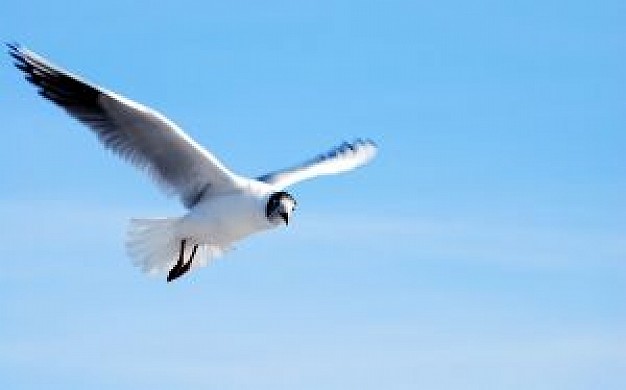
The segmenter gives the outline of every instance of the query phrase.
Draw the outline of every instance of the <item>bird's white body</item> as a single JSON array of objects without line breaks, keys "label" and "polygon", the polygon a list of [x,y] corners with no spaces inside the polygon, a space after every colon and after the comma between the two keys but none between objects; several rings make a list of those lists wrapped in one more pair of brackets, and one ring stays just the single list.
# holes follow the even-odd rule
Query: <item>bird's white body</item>
[{"label": "bird's white body", "polygon": [[[236,174],[223,165],[214,155],[197,143],[168,118],[156,111],[113,92],[87,82],[49,62],[30,50],[9,44],[9,53],[16,61],[17,68],[24,72],[28,81],[37,87],[40,95],[61,107],[69,114],[89,127],[106,147],[140,168],[145,170],[168,191],[179,196],[188,213],[178,218],[140,219],[131,220],[127,244],[128,252],[135,264],[148,273],[170,272],[168,282],[183,274],[191,267],[201,266],[230,248],[233,244],[249,235],[287,223],[295,207],[295,199],[282,190],[294,184],[314,177],[345,172],[366,164],[375,156],[377,149],[372,141],[358,139],[352,143],[344,143],[328,152],[298,165],[251,179]],[[188,264],[182,260],[190,252]]]},{"label": "bird's white body", "polygon": [[265,208],[269,195],[272,191],[270,187],[261,183],[250,180],[241,191],[214,196],[201,201],[190,210],[188,214],[181,219],[176,234],[179,238],[192,237],[195,243],[208,245],[227,246],[251,234],[277,226],[269,221],[265,214]]},{"label": "bird's white body", "polygon": [[245,179],[240,182],[241,188],[232,192],[208,197],[198,202],[187,214],[179,218],[139,219],[131,220],[127,248],[136,265],[148,273],[159,274],[172,268],[179,253],[181,240],[186,240],[187,244],[186,255],[194,245],[198,245],[198,253],[193,267],[203,266],[233,247],[234,244],[250,235],[279,226],[281,224],[271,222],[266,215],[266,206],[269,196],[276,190],[271,186],[255,180]]}]

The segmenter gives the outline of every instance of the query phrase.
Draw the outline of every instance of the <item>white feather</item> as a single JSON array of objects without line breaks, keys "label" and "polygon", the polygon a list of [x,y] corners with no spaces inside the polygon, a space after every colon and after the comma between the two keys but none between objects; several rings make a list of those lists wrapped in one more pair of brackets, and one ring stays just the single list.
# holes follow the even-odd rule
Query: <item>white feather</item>
[{"label": "white feather", "polygon": [[282,189],[301,181],[310,179],[318,176],[336,174],[352,170],[366,164],[374,158],[377,153],[377,147],[373,141],[358,139],[352,143],[345,142],[329,151],[299,165],[264,175],[257,179]]},{"label": "white feather", "polygon": [[[129,226],[126,245],[127,253],[135,266],[140,268],[142,272],[154,275],[166,274],[172,268],[179,258],[181,241],[176,232],[180,229],[180,225],[184,223],[182,218],[157,218],[153,219],[131,219]],[[188,260],[194,244],[200,245],[192,263],[192,270],[209,265],[210,261],[222,255],[227,249],[214,245],[198,243],[191,238],[185,246],[184,261]]]}]

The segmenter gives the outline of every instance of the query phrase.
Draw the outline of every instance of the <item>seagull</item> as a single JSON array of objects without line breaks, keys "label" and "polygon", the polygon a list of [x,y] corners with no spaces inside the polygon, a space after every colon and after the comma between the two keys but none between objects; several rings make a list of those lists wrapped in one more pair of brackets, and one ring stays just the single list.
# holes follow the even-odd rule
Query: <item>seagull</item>
[{"label": "seagull", "polygon": [[37,89],[39,95],[61,107],[71,116],[89,128],[105,147],[137,167],[148,172],[168,193],[177,195],[187,211],[183,216],[166,218],[131,219],[126,242],[127,253],[135,265],[148,274],[167,274],[166,282],[171,282],[189,271],[207,265],[211,259],[221,256],[237,242],[252,234],[289,224],[298,202],[285,189],[299,182],[319,176],[342,173],[364,165],[373,159],[378,151],[374,141],[361,139],[344,143],[300,164],[255,178],[247,178],[231,171],[211,153],[196,142],[171,120],[155,110],[89,82],[55,65],[36,53],[17,44],[7,44],[9,55],[15,60],[14,64]]}]

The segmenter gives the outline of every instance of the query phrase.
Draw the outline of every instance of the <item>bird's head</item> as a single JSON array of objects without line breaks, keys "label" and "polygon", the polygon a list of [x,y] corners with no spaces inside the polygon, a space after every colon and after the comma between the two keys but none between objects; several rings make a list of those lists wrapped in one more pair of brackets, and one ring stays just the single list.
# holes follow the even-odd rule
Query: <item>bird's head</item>
[{"label": "bird's head", "polygon": [[284,222],[287,226],[295,209],[297,203],[291,195],[283,191],[282,191],[271,194],[268,200],[266,208],[266,217],[272,224],[276,225]]}]

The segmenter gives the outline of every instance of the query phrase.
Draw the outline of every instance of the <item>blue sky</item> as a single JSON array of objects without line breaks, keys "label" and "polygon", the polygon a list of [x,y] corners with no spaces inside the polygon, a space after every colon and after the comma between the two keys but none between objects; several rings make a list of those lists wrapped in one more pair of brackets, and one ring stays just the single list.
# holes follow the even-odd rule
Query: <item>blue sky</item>
[{"label": "blue sky", "polygon": [[0,114],[4,136],[0,164],[0,266],[0,387],[10,389],[166,389],[600,389],[626,389],[626,131],[626,35],[624,2],[542,1],[513,2],[401,1],[131,2],[34,2],[0,4],[0,38],[21,43],[92,81],[161,110],[240,174],[256,175],[297,162],[354,137],[370,137],[378,142],[381,152],[372,165],[347,175],[308,182],[292,189],[300,204],[293,226],[251,238],[214,265],[173,284],[144,276],[131,266],[122,249],[126,222],[131,217],[175,215],[183,211],[174,199],[164,197],[146,177],[101,148],[89,132],[35,94],[5,57],[0,63]]}]

